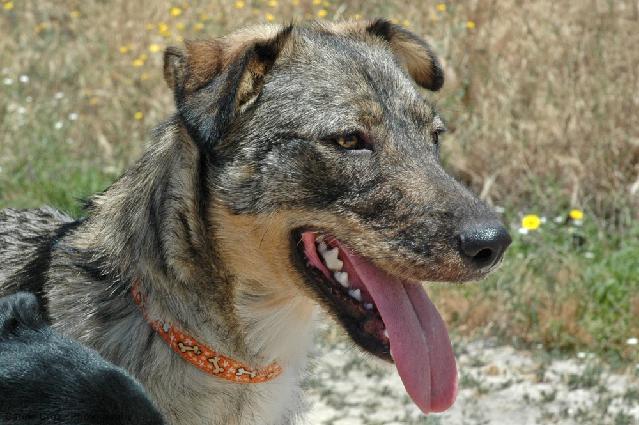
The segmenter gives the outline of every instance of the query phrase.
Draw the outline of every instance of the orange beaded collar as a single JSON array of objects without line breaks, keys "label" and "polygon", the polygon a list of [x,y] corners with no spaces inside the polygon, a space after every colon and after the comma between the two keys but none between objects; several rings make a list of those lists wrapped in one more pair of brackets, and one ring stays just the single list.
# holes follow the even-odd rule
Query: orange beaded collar
[{"label": "orange beaded collar", "polygon": [[206,373],[230,381],[240,383],[260,383],[269,381],[280,375],[282,370],[278,363],[273,363],[261,369],[256,369],[219,353],[168,323],[157,320],[150,319],[144,307],[144,299],[139,289],[139,280],[135,278],[131,290],[134,301],[140,308],[144,317],[153,330],[179,355],[185,360]]}]

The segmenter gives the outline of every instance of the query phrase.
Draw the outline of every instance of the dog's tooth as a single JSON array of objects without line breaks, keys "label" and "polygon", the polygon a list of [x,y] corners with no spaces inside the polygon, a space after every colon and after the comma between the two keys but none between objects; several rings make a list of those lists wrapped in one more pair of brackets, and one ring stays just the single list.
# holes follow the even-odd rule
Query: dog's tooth
[{"label": "dog's tooth", "polygon": [[325,263],[328,269],[335,272],[341,270],[343,266],[343,262],[340,260],[338,258],[339,249],[336,247],[322,253]]},{"label": "dog's tooth", "polygon": [[325,254],[327,250],[327,246],[325,242],[322,240],[323,241],[319,241],[318,244],[317,248],[320,253],[321,254]]},{"label": "dog's tooth", "polygon": [[389,338],[388,333],[388,332],[385,328],[383,332],[384,337],[388,339]]},{"label": "dog's tooth", "polygon": [[343,286],[343,287],[347,288],[351,287],[348,278],[348,272],[334,272],[333,277],[334,275],[335,280]]},{"label": "dog's tooth", "polygon": [[373,304],[371,303],[365,303],[364,306],[365,309],[368,310],[372,310],[373,308]]},{"label": "dog's tooth", "polygon": [[355,289],[353,290],[349,290],[349,292],[348,292],[350,296],[358,301],[361,301],[361,294],[360,289]]}]

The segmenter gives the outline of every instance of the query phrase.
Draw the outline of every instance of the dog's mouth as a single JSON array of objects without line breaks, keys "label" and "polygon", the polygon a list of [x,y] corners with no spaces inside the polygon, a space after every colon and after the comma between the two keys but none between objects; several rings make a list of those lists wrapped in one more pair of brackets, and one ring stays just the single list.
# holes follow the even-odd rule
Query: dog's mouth
[{"label": "dog's mouth", "polygon": [[315,291],[347,330],[352,339],[367,351],[383,359],[394,363],[409,395],[424,413],[444,411],[454,403],[457,390],[457,370],[451,343],[443,320],[419,283],[392,276],[346,246],[335,237],[315,231],[300,230],[293,233],[294,250],[297,265],[310,283],[311,288]]}]

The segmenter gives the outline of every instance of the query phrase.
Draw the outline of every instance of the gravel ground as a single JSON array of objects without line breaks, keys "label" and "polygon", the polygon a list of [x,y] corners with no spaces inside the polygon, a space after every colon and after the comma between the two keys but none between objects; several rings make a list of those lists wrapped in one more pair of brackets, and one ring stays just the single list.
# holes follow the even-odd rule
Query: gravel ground
[{"label": "gravel ground", "polygon": [[306,381],[307,399],[310,406],[305,423],[316,425],[325,424],[345,425],[374,424],[526,425],[541,424],[575,425],[579,424],[614,425],[639,425],[639,373],[635,370],[622,374],[610,372],[610,368],[591,356],[583,355],[579,358],[563,358],[553,357],[542,351],[524,351],[498,344],[493,340],[463,340],[454,338],[460,376],[460,391],[455,404],[447,413],[426,417],[411,403],[394,368],[386,366],[355,349],[343,336],[339,336],[325,325],[318,337],[317,349]]}]

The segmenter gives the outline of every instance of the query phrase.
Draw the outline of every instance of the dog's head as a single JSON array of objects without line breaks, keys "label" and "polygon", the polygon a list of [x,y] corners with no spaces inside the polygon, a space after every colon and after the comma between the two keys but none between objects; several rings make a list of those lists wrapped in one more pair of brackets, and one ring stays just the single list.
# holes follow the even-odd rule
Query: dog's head
[{"label": "dog's head", "polygon": [[180,120],[198,147],[208,169],[206,183],[216,199],[213,213],[222,257],[230,264],[231,272],[281,288],[296,288],[319,302],[338,319],[361,348],[390,361],[391,354],[409,393],[424,411],[441,410],[453,403],[457,375],[450,345],[442,320],[416,281],[462,281],[484,277],[499,262],[511,239],[490,208],[443,170],[439,158],[439,136],[445,129],[442,119],[420,89],[439,90],[444,79],[440,63],[424,40],[403,28],[383,20],[363,23],[312,23],[299,26],[265,26],[242,31],[218,40],[189,42],[184,49],[169,48],[165,54],[165,78],[174,92]]}]

